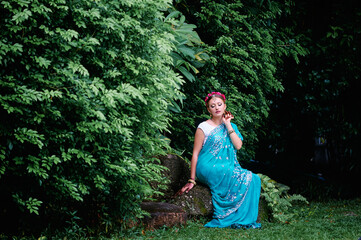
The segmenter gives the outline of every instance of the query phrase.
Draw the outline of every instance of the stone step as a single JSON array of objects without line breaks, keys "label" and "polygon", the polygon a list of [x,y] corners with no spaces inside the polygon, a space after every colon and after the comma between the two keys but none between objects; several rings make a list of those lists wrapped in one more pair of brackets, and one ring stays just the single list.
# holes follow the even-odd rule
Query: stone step
[{"label": "stone step", "polygon": [[146,229],[154,229],[166,226],[170,227],[178,225],[185,225],[187,221],[187,213],[180,207],[173,204],[162,202],[143,202],[141,205],[142,210],[146,211],[150,213],[150,217],[146,217],[142,220],[143,224]]}]

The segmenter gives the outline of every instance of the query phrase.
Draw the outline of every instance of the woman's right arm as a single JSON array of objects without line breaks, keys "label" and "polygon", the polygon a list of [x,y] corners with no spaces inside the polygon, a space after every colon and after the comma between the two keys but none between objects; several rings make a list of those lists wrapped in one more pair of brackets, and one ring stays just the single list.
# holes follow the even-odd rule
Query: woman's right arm
[{"label": "woman's right arm", "polygon": [[[194,144],[191,162],[191,170],[190,177],[191,179],[195,179],[196,173],[196,169],[198,158],[199,153],[202,148],[205,136],[203,132],[204,131],[199,128],[197,128],[195,135]],[[176,193],[176,196],[181,195],[185,192],[188,193],[188,191],[192,189],[194,186],[194,184],[192,183],[187,183],[183,188]]]}]

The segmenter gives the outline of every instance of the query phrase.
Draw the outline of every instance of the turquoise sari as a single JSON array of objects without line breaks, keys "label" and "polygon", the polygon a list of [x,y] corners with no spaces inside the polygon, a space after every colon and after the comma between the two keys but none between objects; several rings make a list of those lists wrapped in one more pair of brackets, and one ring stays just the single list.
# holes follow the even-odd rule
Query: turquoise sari
[{"label": "turquoise sari", "polygon": [[[198,180],[209,186],[212,194],[213,211],[213,219],[204,226],[207,227],[217,227],[221,228],[225,227],[238,228],[260,228],[261,224],[256,222],[258,214],[258,209],[261,187],[261,182],[259,176],[241,167],[237,159],[236,152],[226,128],[223,123],[212,130],[199,154],[196,169],[196,175]],[[238,136],[243,140],[243,138],[236,125],[232,123],[232,126]]]}]

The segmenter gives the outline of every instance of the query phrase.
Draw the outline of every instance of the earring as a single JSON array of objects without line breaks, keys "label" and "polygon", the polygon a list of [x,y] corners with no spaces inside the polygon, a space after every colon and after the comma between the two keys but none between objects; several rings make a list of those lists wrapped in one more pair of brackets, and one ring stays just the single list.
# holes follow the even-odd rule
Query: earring
[{"label": "earring", "polygon": [[210,118],[212,118],[212,114],[210,112]]}]

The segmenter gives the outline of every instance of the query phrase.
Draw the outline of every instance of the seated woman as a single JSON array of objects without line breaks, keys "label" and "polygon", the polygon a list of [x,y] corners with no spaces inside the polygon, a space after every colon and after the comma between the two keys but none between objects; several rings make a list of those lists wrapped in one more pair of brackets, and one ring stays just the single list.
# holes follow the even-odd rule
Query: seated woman
[{"label": "seated woman", "polygon": [[256,222],[258,214],[258,207],[261,189],[261,182],[259,176],[241,167],[237,159],[236,153],[242,146],[242,142],[243,138],[236,125],[230,121],[235,118],[230,112],[226,112],[225,96],[218,92],[212,92],[205,97],[205,102],[207,109],[211,115],[210,119],[199,124],[195,134],[193,153],[191,163],[191,176],[188,182],[176,195],[180,195],[192,189],[196,185],[195,178],[205,184],[208,185],[211,191],[214,210],[213,219],[204,226],[207,227],[217,227],[221,228],[225,227],[240,228],[260,228],[261,224]]}]

